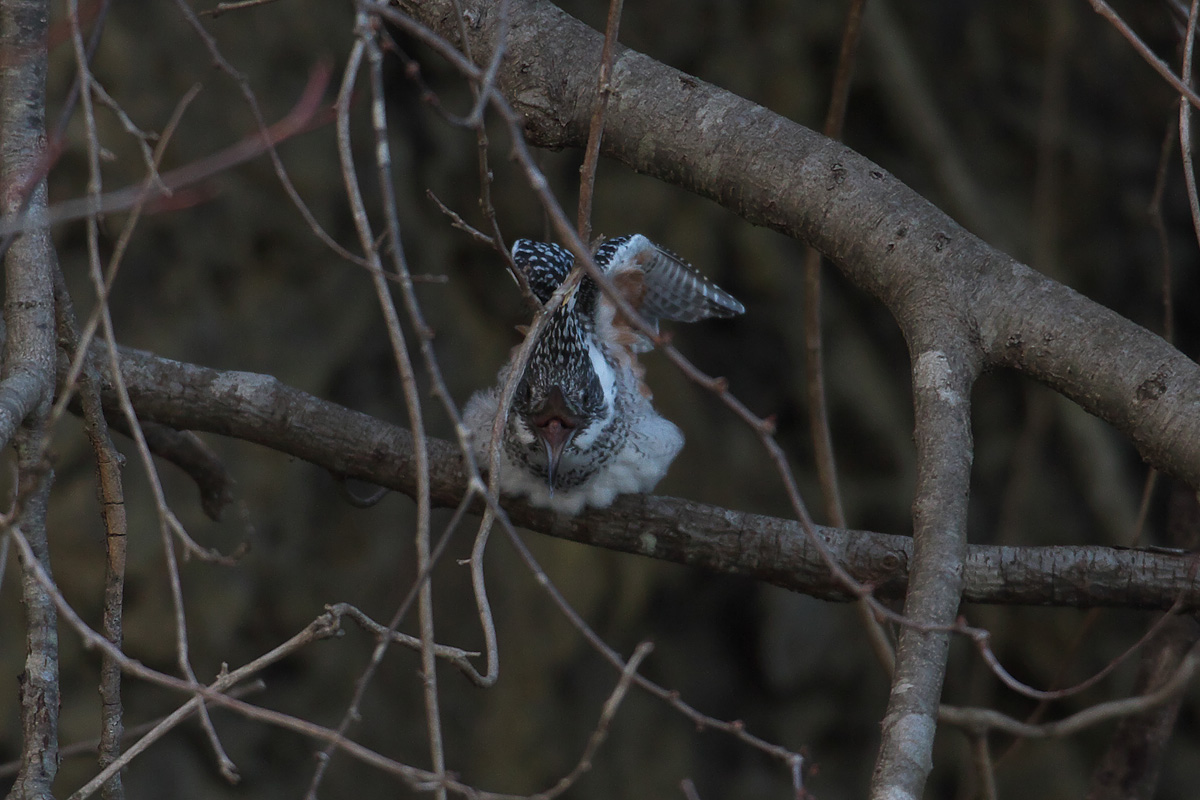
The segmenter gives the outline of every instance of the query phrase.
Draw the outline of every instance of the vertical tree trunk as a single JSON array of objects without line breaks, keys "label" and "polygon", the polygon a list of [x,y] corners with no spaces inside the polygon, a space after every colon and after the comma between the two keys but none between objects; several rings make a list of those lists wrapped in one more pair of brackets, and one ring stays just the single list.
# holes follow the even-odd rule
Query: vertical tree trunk
[{"label": "vertical tree trunk", "polygon": [[[51,574],[45,521],[52,472],[45,457],[45,422],[52,394],[55,347],[53,317],[53,290],[54,254],[46,226],[37,225],[14,237],[5,255],[6,289],[4,315],[7,329],[1,387],[20,399],[16,406],[21,423],[14,436],[19,472],[16,527],[28,542],[45,575]],[[19,214],[26,209],[34,218],[44,213],[47,195],[46,184],[45,86],[47,61],[46,42],[48,15],[47,0],[0,0],[0,183],[4,215]],[[57,772],[59,695],[57,621],[52,596],[35,572],[33,564],[24,563],[23,596],[27,617],[27,659],[20,681],[23,738],[21,771],[11,793],[11,798],[52,798],[51,785]]]}]

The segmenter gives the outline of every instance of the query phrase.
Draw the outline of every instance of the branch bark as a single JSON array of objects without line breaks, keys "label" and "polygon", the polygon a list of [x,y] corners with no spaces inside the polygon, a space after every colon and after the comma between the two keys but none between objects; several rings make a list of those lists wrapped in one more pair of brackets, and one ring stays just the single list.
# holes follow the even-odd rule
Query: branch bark
[{"label": "branch bark", "polygon": [[940,698],[949,654],[950,634],[962,595],[964,563],[967,551],[967,506],[973,453],[970,414],[970,393],[979,370],[962,329],[955,330],[954,320],[940,313],[917,318],[917,335],[910,337],[913,377],[918,474],[913,510],[914,532],[914,561],[903,613],[914,623],[901,629],[887,711],[882,722],[883,733],[871,784],[871,798],[920,798],[932,765],[932,753]]},{"label": "branch bark", "polygon": [[[126,348],[121,353],[122,372],[138,417],[176,428],[220,434],[259,444],[307,461],[338,475],[364,480],[413,496],[418,485],[410,431],[299,391],[268,375],[222,371],[163,358]],[[569,540],[759,580],[827,600],[845,602],[854,597],[833,579],[816,549],[794,521],[716,507],[677,498],[638,495],[619,498],[612,507],[567,517],[511,500],[504,503],[514,522],[535,531]],[[1186,610],[1200,609],[1200,562],[1192,553],[1076,546],[1012,547],[969,545],[963,575],[965,600],[977,603],[1082,607],[1168,608],[1178,599]],[[900,599],[906,590],[913,554],[912,537],[820,527],[819,534],[838,560],[856,579],[873,586],[881,599]],[[456,445],[431,437],[429,444],[431,501],[439,507],[456,508],[468,486]],[[105,358],[95,358],[106,408],[116,409]]]},{"label": "branch bark", "polygon": [[[102,518],[104,523],[106,552],[102,630],[106,639],[119,649],[123,646],[124,587],[127,557],[127,520],[120,457],[113,443],[92,369],[83,369],[78,378],[78,404],[84,420],[84,428],[95,456]],[[121,696],[122,680],[120,664],[105,651],[101,656],[99,693],[101,700],[101,733],[98,740],[99,766],[103,769],[120,757],[120,750],[125,731]],[[69,369],[69,362],[79,346],[79,327],[62,272],[55,274],[56,316],[64,370]],[[102,792],[103,800],[123,800],[125,794],[119,771],[106,783]]]},{"label": "branch bark", "polygon": [[[53,277],[57,264],[47,228],[39,226],[15,237],[5,256],[5,293],[4,316],[7,334],[0,384],[0,441],[14,443],[17,452],[18,496],[14,523],[28,540],[31,556],[22,556],[23,575],[22,598],[26,608],[26,663],[20,682],[22,725],[21,770],[8,797],[28,800],[52,798],[51,787],[58,768],[59,686],[57,616],[52,598],[36,577],[28,558],[34,558],[48,575],[51,568],[45,518],[53,472],[45,458],[46,422],[55,376]],[[46,0],[3,0],[0,4],[0,187],[4,188],[0,211],[7,216],[27,210],[43,213],[47,200],[45,174],[45,89],[47,62],[46,41],[48,10]]]}]

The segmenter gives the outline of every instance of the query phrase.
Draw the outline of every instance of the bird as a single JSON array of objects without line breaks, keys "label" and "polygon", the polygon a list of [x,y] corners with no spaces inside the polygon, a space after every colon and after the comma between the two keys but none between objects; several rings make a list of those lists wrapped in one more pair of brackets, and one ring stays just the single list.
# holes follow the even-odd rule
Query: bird
[{"label": "bird", "polygon": [[[653,341],[630,324],[596,282],[585,274],[551,315],[535,343],[519,381],[502,434],[498,485],[501,493],[526,497],[531,505],[574,516],[586,506],[604,509],[619,495],[651,491],[663,477],[685,441],[681,430],[655,410],[637,355],[652,348]],[[594,252],[593,262],[655,332],[659,320],[693,322],[712,317],[730,317],[744,313],[743,305],[676,254],[638,233],[603,240]],[[542,305],[550,300],[576,266],[573,254],[558,244],[519,239],[512,245],[512,260]],[[479,462],[487,465],[493,424],[500,412],[501,394],[512,372],[519,346],[498,373],[496,386],[475,393],[464,408],[463,418]]]}]

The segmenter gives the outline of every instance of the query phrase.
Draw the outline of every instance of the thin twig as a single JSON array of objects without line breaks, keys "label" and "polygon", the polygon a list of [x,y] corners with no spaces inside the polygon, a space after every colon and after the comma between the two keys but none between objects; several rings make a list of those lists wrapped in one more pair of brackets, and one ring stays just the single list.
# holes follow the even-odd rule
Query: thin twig
[{"label": "thin twig", "polygon": [[[166,207],[166,198],[171,198],[171,208],[196,201],[182,196],[180,190],[256,157],[267,151],[270,146],[325,124],[332,119],[332,115],[323,113],[318,105],[328,83],[329,70],[324,64],[313,69],[307,84],[296,104],[286,115],[266,129],[201,159],[161,174],[160,178],[165,191],[146,181],[100,195],[98,199],[87,197],[65,201],[35,213],[22,208],[19,213],[9,213],[0,218],[0,234],[11,236],[38,224],[53,225],[85,218],[91,213],[106,214],[138,207]],[[197,83],[184,96],[190,98],[201,89]],[[349,261],[362,265],[362,260],[352,256]],[[162,150],[162,135],[156,149]]]},{"label": "thin twig", "polygon": [[1152,198],[1147,210],[1150,218],[1150,222],[1156,233],[1159,245],[1161,284],[1161,300],[1163,311],[1162,336],[1169,342],[1175,342],[1175,318],[1172,283],[1172,263],[1170,242],[1162,209],[1163,197],[1167,184],[1170,159],[1179,125],[1168,124],[1163,137]]},{"label": "thin twig", "polygon": [[[122,382],[118,377],[116,383],[121,404],[155,497],[166,558],[176,627],[176,654],[179,667],[183,674],[195,683],[196,678],[190,662],[184,600],[172,534],[178,534],[182,542],[194,544],[168,506],[153,460]],[[87,217],[89,275],[97,295],[96,309],[88,325],[88,333],[95,330],[95,320],[99,320],[103,339],[107,344],[111,368],[117,369],[116,338],[108,302],[108,295],[128,242],[140,217],[141,203],[131,213],[108,265],[107,275],[101,264],[97,215],[93,213]],[[87,135],[89,170],[88,194],[94,204],[98,199],[101,191],[99,144],[90,91],[80,93]],[[239,780],[236,766],[225,751],[206,708],[200,707],[199,716],[223,776],[232,784]],[[82,57],[77,56],[83,86],[90,87],[92,82]],[[80,338],[77,362],[85,358],[90,337],[86,334]],[[119,784],[113,783],[106,788],[106,793],[121,792]],[[157,180],[157,170],[152,168],[147,183]],[[77,37],[77,47],[82,48],[82,39]],[[156,160],[160,159],[163,151],[160,147]]]},{"label": "thin twig", "polygon": [[[478,130],[483,128],[483,114],[494,88],[496,77],[504,54],[509,25],[509,13],[510,0],[500,0],[497,10],[498,20],[496,28],[496,37],[497,45],[494,49],[486,69],[484,69],[479,80],[472,85],[475,96],[475,103],[471,111],[463,121],[464,126]],[[470,58],[468,39],[464,34],[462,38],[466,52]],[[460,25],[466,26],[466,15],[459,13]]]},{"label": "thin twig", "polygon": [[[1196,179],[1192,153],[1191,105],[1181,96],[1179,112],[1179,138],[1183,170],[1194,231],[1200,243],[1200,195],[1197,190]],[[1192,0],[1189,12],[1184,43],[1182,74],[1189,88],[1193,85],[1192,74],[1192,63],[1195,40],[1198,4],[1197,0]]]},{"label": "thin twig", "polygon": [[606,738],[611,724],[621,703],[626,695],[641,663],[653,650],[653,645],[649,642],[641,642],[627,662],[614,689],[604,704],[597,724],[574,768],[550,789],[530,796],[530,800],[553,800],[568,790],[584,774],[591,769],[593,758]]},{"label": "thin twig", "polygon": [[200,12],[200,16],[206,16],[210,18],[215,19],[227,12],[243,10],[258,6],[267,5],[278,1],[276,0],[238,0],[235,2],[219,2],[215,8]]},{"label": "thin twig", "polygon": [[451,226],[468,234],[477,242],[491,246],[495,244],[494,238],[475,228],[465,221],[462,217],[447,206],[435,195],[433,191],[427,189],[426,195],[451,222]]},{"label": "thin twig", "polygon": [[[77,741],[59,748],[60,761],[71,758],[95,755],[101,745],[101,736],[90,739]],[[166,720],[165,716],[121,730],[121,741],[134,741],[154,730]],[[260,678],[232,688],[227,693],[232,697],[241,697],[254,693],[262,692],[267,686]],[[8,778],[18,773],[20,761],[12,761],[5,764],[0,764],[0,778]],[[184,718],[189,718],[194,714],[194,710]],[[5,537],[4,542],[10,541]]]},{"label": "thin twig", "polygon": [[[486,73],[472,80],[470,86],[476,102],[469,117],[455,122],[461,126],[474,128],[476,136],[476,156],[480,187],[479,206],[492,232],[490,237],[492,245],[506,262],[507,270],[519,287],[525,302],[530,308],[536,309],[541,306],[530,287],[525,273],[516,267],[500,227],[491,193],[494,175],[489,162],[490,143],[484,118],[484,109],[491,98],[490,87],[505,50],[510,0],[501,0],[496,10],[499,15],[497,45],[489,63],[490,79]],[[468,62],[474,63],[466,27],[466,16],[462,11],[460,0],[454,0],[464,55]]]},{"label": "thin twig", "polygon": [[608,103],[612,93],[611,76],[623,4],[623,0],[610,0],[604,41],[598,73],[595,102],[582,164],[580,168],[580,183],[577,225],[580,239],[585,243],[590,243],[592,230],[591,217],[596,174]]},{"label": "thin twig", "polygon": [[[698,730],[711,729],[726,733],[767,755],[779,760],[788,766],[791,772],[797,797],[803,792],[801,781],[803,758],[800,754],[764,740],[747,731],[745,723],[739,720],[723,721],[702,713],[681,699],[678,692],[667,689],[636,673],[633,680],[641,688],[664,702],[695,724]],[[515,529],[505,518],[501,518],[502,523],[509,539],[541,588],[546,592],[559,610],[580,633],[591,647],[618,670],[624,672],[627,663],[588,624],[568,602],[551,580]]]},{"label": "thin twig", "polygon": [[949,706],[940,706],[939,721],[977,731],[994,730],[1025,738],[1043,738],[1068,736],[1105,721],[1138,713],[1154,708],[1178,696],[1200,670],[1200,647],[1193,647],[1174,674],[1157,689],[1144,695],[1099,703],[1061,720],[1034,725],[1015,719],[995,710]]},{"label": "thin twig", "polygon": [[[336,104],[338,145],[345,188],[362,248],[369,267],[386,324],[400,378],[410,425],[414,438],[417,479],[417,525],[416,540],[419,581],[418,608],[421,638],[422,673],[427,727],[434,772],[438,777],[437,797],[444,799],[445,758],[442,737],[435,665],[432,588],[428,573],[430,558],[430,521],[429,464],[423,417],[415,374],[395,306],[391,298],[358,182],[351,147],[349,114],[353,89],[365,55],[370,59],[373,86],[380,72],[381,54],[374,42],[373,25],[376,21],[360,9],[356,22],[357,39],[348,59]],[[391,201],[390,157],[387,150],[386,119],[382,94],[377,90],[372,97],[372,114],[376,137],[376,149],[385,197]],[[391,638],[380,637],[360,684],[363,689],[382,661]],[[398,223],[393,226],[394,215],[389,215],[388,231],[394,258],[402,251]],[[326,758],[310,786],[310,796],[315,796]],[[348,710],[347,722],[352,715]]]},{"label": "thin twig", "polygon": [[[170,192],[158,174],[152,148],[149,143],[154,139],[154,135],[141,130],[132,120],[128,114],[95,77],[88,70],[81,34],[76,44],[77,60],[81,67],[79,71],[82,79],[90,85],[90,93],[116,116],[125,130],[136,142],[153,184],[157,190],[169,196]],[[71,17],[72,29],[77,29],[78,17],[77,13]],[[78,0],[72,0],[73,4],[77,6]]]},{"label": "thin twig", "polygon": [[1134,48],[1137,53],[1161,76],[1192,105],[1200,107],[1200,98],[1191,87],[1174,74],[1169,66],[1152,51],[1105,0],[1088,0],[1095,11],[1111,23],[1117,30]]},{"label": "thin twig", "polygon": [[257,98],[246,76],[236,69],[225,59],[217,45],[216,40],[209,32],[185,0],[176,0],[177,8],[207,49],[215,65],[236,83],[252,113],[277,177],[288,196],[314,234],[331,250],[352,263],[360,263],[360,260],[334,240],[317,220],[294,186],[269,133],[269,129]]},{"label": "thin twig", "polygon": [[[123,641],[123,609],[127,540],[126,510],[121,473],[122,460],[111,440],[94,371],[87,368],[80,376],[79,389],[86,434],[92,447],[97,467],[97,480],[105,533],[106,560],[102,627],[105,637],[120,649]],[[105,652],[101,658],[100,680],[101,710],[101,735],[98,741],[99,764],[102,769],[119,757],[121,743],[124,737],[120,666]],[[78,327],[65,279],[59,270],[55,283],[57,324],[60,342],[65,341],[68,353],[73,353],[78,346]],[[103,787],[104,800],[119,800],[124,794],[119,772]]]},{"label": "thin twig", "polygon": [[[815,248],[807,247],[804,264],[805,288],[803,305],[805,352],[804,372],[809,421],[814,447],[814,457],[826,517],[834,527],[845,528],[846,521],[830,428],[825,376],[822,313],[822,256]],[[841,138],[862,30],[862,22],[865,0],[852,0],[844,27],[836,71],[824,125],[824,135],[835,140]],[[861,598],[855,605],[875,656],[889,677],[894,670],[895,654],[887,632],[867,601]]]},{"label": "thin twig", "polygon": [[993,764],[988,738],[987,731],[969,731],[968,736],[972,752],[972,758],[980,788],[977,794],[983,800],[997,800],[998,797]]},{"label": "thin twig", "polygon": [[1036,700],[1060,700],[1085,691],[1101,681],[1122,663],[1141,649],[1166,623],[1171,617],[1178,613],[1178,603],[1158,618],[1136,642],[1089,677],[1072,686],[1055,690],[1038,690],[1016,679],[1001,663],[990,646],[990,632],[961,624],[958,630],[971,638],[984,661],[1005,686],[1017,693]]},{"label": "thin twig", "polygon": [[[348,617],[379,639],[388,639],[394,643],[419,651],[422,645],[420,639],[395,630],[372,619],[358,608],[347,603],[338,603],[325,608],[337,617]],[[465,673],[469,673],[471,667],[469,659],[482,654],[476,651],[469,651],[445,645],[435,644],[432,650],[436,656],[457,667]]]}]

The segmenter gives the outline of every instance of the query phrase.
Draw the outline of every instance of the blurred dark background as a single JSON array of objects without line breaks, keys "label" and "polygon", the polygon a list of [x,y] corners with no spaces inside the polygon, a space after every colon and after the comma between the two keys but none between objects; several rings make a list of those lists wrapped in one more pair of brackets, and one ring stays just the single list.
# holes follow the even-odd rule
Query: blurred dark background
[{"label": "blurred dark background", "polygon": [[[844,138],[987,240],[1152,330],[1163,332],[1163,264],[1171,266],[1177,342],[1188,354],[1196,352],[1197,247],[1187,208],[1175,136],[1161,203],[1166,252],[1150,213],[1163,143],[1178,108],[1169,88],[1085,2],[871,3]],[[213,367],[270,373],[294,387],[401,424],[406,420],[397,374],[368,276],[321,245],[287,198],[265,157],[203,182],[204,203],[142,219],[115,284],[112,306],[121,343]],[[710,715],[744,720],[755,734],[809,754],[809,788],[822,800],[864,797],[888,689],[851,608],[684,568],[524,534],[551,576],[604,639],[626,655],[644,638],[657,644],[643,671]],[[254,658],[305,627],[329,603],[349,601],[381,621],[389,618],[414,579],[413,502],[395,494],[368,511],[349,506],[333,477],[310,465],[249,445],[208,436],[239,482],[238,504],[217,524],[201,515],[194,487],[170,465],[159,465],[171,504],[197,541],[229,552],[245,541],[251,549],[236,569],[192,562],[182,567],[193,662],[201,679]],[[818,509],[803,388],[802,244],[748,224],[714,204],[605,161],[600,167],[593,225],[600,234],[641,232],[681,253],[747,305],[743,318],[678,328],[677,346],[762,415],[773,414],[810,508]],[[448,763],[465,780],[490,790],[531,793],[548,787],[575,764],[617,676],[551,606],[502,535],[493,537],[487,567],[502,651],[501,683],[491,691],[476,690],[450,669],[440,671]],[[976,390],[972,543],[1132,545],[1146,470],[1124,438],[1051,392],[1011,374],[988,374]],[[529,313],[496,256],[453,228],[424,192],[481,225],[474,135],[444,124],[393,60],[388,67],[393,157],[408,259],[413,272],[445,277],[418,287],[444,373],[459,403],[491,382]],[[813,128],[824,118],[846,8],[844,3],[657,0],[625,5],[621,42]],[[914,474],[907,351],[886,309],[828,269],[824,291],[832,425],[850,526],[906,535]],[[142,129],[161,131],[183,92],[204,85],[171,143],[164,168],[188,164],[254,132],[252,112],[171,4],[115,1],[93,64],[97,77]],[[722,734],[704,733],[661,703],[634,691],[623,704],[606,745],[569,797],[682,797],[678,781],[691,776],[703,798],[786,798],[789,777],[780,765]],[[217,710],[216,725],[244,780],[226,786],[194,722],[155,745],[125,773],[130,798],[302,797],[315,765],[313,742]],[[789,514],[781,485],[751,432],[654,354],[648,372],[659,408],[685,430],[689,443],[658,492],[761,513]],[[331,64],[337,81],[354,36],[351,3],[277,3],[205,21],[226,57],[246,75],[270,121],[290,110],[317,64]],[[966,607],[968,619],[993,630],[995,648],[1014,675],[1038,687],[1076,683],[1138,639],[1153,616],[1135,612]],[[55,575],[70,602],[98,626],[104,557],[91,452],[75,420],[58,430],[51,538]],[[122,440],[130,527],[125,650],[153,668],[175,671],[175,637],[156,511],[137,453]],[[373,644],[354,629],[269,669],[255,702],[336,727]],[[393,647],[371,688],[353,738],[387,755],[428,767],[417,655]],[[997,766],[1001,796],[1080,797],[1112,727],[1064,740],[1027,743]],[[357,251],[330,125],[283,142],[278,151],[306,204],[336,240]],[[24,660],[19,578],[11,557],[0,594],[0,761],[18,754],[17,676]],[[461,531],[435,574],[439,641],[474,649],[481,641],[464,566],[472,533]],[[98,735],[98,659],[62,626],[64,744]],[[491,139],[495,205],[507,240],[544,234],[542,212],[508,157],[507,135],[497,126]],[[946,701],[988,705],[1023,717],[1034,705],[1001,689],[964,642],[954,643]],[[1158,797],[1192,799],[1199,774],[1196,692],[1185,701]],[[970,798],[975,790],[966,739],[950,729],[941,733],[928,798]],[[370,798],[412,795],[392,778],[336,755],[321,796]],[[143,161],[111,112],[98,110],[109,190],[142,180]],[[1116,7],[1159,54],[1176,65],[1179,35],[1167,3],[1124,3]],[[50,183],[53,202],[81,196],[86,184],[84,133],[77,114]],[[56,229],[60,257],[82,316],[92,307],[82,222]],[[425,49],[397,38],[450,109],[469,106],[466,87]],[[172,711],[179,696],[127,681],[127,727]],[[574,213],[580,153],[538,154],[559,199]],[[1050,712],[1061,716],[1129,691],[1133,664]],[[361,81],[354,116],[363,187],[374,184],[366,83]],[[53,121],[76,71],[68,43],[53,50],[49,91]],[[64,795],[95,773],[92,758],[66,760],[56,788]],[[1163,483],[1159,484],[1140,543],[1163,544]],[[600,29],[608,4],[591,0],[561,5]],[[427,402],[430,430],[448,436],[446,416]],[[105,223],[107,253],[125,221],[119,213]]]}]

